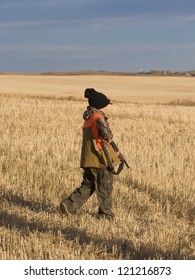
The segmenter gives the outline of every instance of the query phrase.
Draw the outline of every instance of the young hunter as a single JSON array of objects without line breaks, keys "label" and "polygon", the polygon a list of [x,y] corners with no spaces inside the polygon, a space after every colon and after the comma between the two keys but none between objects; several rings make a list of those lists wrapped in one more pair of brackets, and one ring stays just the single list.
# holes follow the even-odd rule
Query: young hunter
[{"label": "young hunter", "polygon": [[74,192],[68,197],[62,200],[60,207],[62,213],[68,214],[74,214],[88,199],[95,191],[96,193],[99,204],[98,214],[98,218],[102,217],[113,220],[114,216],[112,209],[113,174],[111,164],[118,165],[120,161],[119,158],[119,153],[116,152],[112,146],[113,139],[113,135],[111,131],[105,114],[107,107],[112,102],[102,93],[98,92],[92,88],[86,88],[84,95],[88,100],[89,105],[83,115],[84,122],[83,127],[83,138],[81,152],[80,166],[84,171],[83,176],[83,180],[80,187],[74,190]]}]

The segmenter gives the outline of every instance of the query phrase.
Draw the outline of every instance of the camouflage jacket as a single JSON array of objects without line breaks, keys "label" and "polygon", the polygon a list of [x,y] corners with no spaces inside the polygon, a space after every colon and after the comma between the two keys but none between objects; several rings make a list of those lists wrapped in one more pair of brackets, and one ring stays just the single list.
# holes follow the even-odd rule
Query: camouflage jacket
[{"label": "camouflage jacket", "polygon": [[[97,143],[97,139],[94,138],[92,131],[92,126],[89,125],[85,126],[86,123],[90,123],[90,120],[94,120],[93,119],[96,112],[98,114],[98,117],[95,122],[96,130],[98,133],[98,138],[105,140],[105,142],[110,158],[113,163],[113,164],[119,161],[118,157],[109,143],[109,142],[113,137],[112,131],[111,131],[108,123],[107,118],[103,112],[92,107],[88,106],[86,111],[84,112],[83,117],[84,121],[83,132],[83,137],[81,153],[81,157],[80,166],[83,168],[87,167],[96,168],[104,168],[108,167],[108,165],[106,157],[102,149],[99,149]],[[94,122],[92,122],[93,124],[94,126]]]},{"label": "camouflage jacket", "polygon": [[101,138],[108,141],[112,139],[113,137],[112,131],[110,129],[108,121],[107,121],[108,119],[104,113],[100,110],[94,108],[90,106],[88,106],[86,111],[83,114],[83,118],[84,120],[88,120],[94,113],[98,113],[102,115],[102,117],[98,119],[96,123],[99,130],[99,134]]}]

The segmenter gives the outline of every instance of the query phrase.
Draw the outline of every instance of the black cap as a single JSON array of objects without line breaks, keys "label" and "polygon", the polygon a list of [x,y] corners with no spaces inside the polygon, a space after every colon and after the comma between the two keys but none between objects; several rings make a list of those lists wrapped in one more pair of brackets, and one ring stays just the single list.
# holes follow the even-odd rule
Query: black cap
[{"label": "black cap", "polygon": [[84,94],[85,98],[88,98],[89,105],[97,109],[101,109],[105,107],[109,104],[110,104],[110,100],[102,93],[96,91],[96,90],[92,88],[88,88],[86,89]]}]

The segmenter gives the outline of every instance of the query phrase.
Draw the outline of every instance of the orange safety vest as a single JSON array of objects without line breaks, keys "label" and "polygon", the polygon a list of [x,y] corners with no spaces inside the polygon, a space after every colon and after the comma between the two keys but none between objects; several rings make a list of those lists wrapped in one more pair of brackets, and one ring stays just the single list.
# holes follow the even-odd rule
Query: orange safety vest
[{"label": "orange safety vest", "polygon": [[101,113],[95,112],[91,115],[89,119],[85,120],[83,126],[83,140],[81,152],[81,158],[80,165],[83,169],[83,167],[104,168],[108,167],[108,163],[104,150],[102,146],[102,142],[106,145],[109,155],[113,164],[118,164],[119,160],[118,157],[109,143],[108,143],[99,137],[98,133],[97,120],[103,116]]},{"label": "orange safety vest", "polygon": [[92,135],[95,140],[96,140],[96,144],[99,150],[100,150],[101,152],[102,148],[101,144],[100,144],[102,140],[99,136],[98,133],[98,129],[96,123],[99,118],[103,116],[99,113],[97,113],[95,112],[87,121],[86,119],[83,125],[83,128],[91,128]]}]

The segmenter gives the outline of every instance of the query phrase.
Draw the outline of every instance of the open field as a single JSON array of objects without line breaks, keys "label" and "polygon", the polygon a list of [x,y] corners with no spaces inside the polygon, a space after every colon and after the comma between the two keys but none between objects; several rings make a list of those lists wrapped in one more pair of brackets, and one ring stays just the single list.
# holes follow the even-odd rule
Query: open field
[{"label": "open field", "polygon": [[138,103],[165,103],[170,102],[173,100],[191,100],[195,102],[195,78],[191,77],[155,77],[109,76],[88,75],[80,76],[59,76],[23,75],[0,75],[0,92],[5,94],[32,95],[41,95],[63,97],[73,97],[79,99],[83,99],[83,92],[85,88],[90,87],[96,88],[98,90],[104,92],[112,98],[118,101],[124,101]]},{"label": "open field", "polygon": [[[158,105],[154,103],[165,103],[174,100],[195,100],[195,78],[159,77],[117,77],[89,76],[54,77],[36,76],[0,76],[0,197],[1,201],[0,218],[0,259],[162,259],[195,259],[195,226],[194,222],[195,210],[195,199],[194,195],[195,185],[195,107]],[[82,115],[87,104],[83,97],[83,92],[86,87],[93,87],[107,94],[113,99],[126,102],[116,102],[108,112],[109,122],[116,141],[130,166],[130,170],[124,169],[120,175],[114,177],[113,210],[117,217],[113,222],[96,219],[98,204],[95,194],[74,216],[66,217],[58,213],[58,205],[62,198],[79,186],[82,179],[82,172],[79,167],[79,159],[82,134]]]}]

